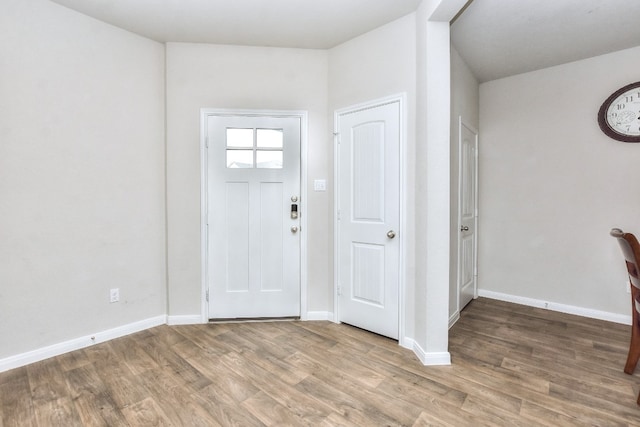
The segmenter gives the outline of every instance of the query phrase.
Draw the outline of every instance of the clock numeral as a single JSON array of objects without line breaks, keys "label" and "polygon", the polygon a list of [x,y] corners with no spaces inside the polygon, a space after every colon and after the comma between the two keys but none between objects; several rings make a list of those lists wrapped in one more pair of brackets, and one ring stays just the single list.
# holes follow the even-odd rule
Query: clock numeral
[{"label": "clock numeral", "polygon": [[616,105],[617,110],[624,110],[626,108],[626,104],[622,103],[620,103]]},{"label": "clock numeral", "polygon": [[632,95],[630,95],[625,97],[625,102],[630,102],[630,103],[634,102],[634,96]]}]

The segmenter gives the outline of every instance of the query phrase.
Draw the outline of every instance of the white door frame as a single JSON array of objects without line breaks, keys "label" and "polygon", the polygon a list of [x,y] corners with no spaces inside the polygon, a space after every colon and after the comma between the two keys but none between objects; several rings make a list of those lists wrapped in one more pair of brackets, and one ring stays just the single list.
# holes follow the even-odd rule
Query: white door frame
[{"label": "white door frame", "polygon": [[300,118],[300,138],[300,229],[300,320],[307,320],[307,231],[307,157],[308,115],[307,111],[293,110],[266,110],[232,109],[201,108],[200,119],[201,130],[200,145],[201,169],[201,218],[200,222],[201,230],[201,323],[209,323],[208,290],[209,273],[208,268],[208,226],[207,222],[208,198],[208,189],[207,132],[207,116],[235,116],[258,117],[262,116],[286,118]]},{"label": "white door frame", "polygon": [[339,229],[338,212],[340,189],[338,177],[339,173],[338,124],[338,119],[340,115],[377,107],[399,101],[399,109],[400,115],[399,119],[400,137],[399,170],[400,176],[399,213],[400,223],[398,235],[399,243],[399,255],[398,282],[399,286],[398,305],[398,329],[399,344],[404,347],[412,348],[414,341],[405,337],[405,300],[407,239],[405,238],[407,205],[406,184],[407,142],[406,131],[407,127],[406,118],[406,92],[339,109],[334,112],[334,295],[334,322],[339,324],[339,299],[338,295],[339,273],[338,269],[339,261]]},{"label": "white door frame", "polygon": [[475,175],[474,180],[474,198],[475,202],[474,213],[474,258],[473,262],[474,290],[474,299],[478,298],[477,279],[477,260],[478,256],[477,249],[478,234],[477,236],[478,212],[478,169],[479,157],[478,130],[469,124],[459,115],[458,126],[458,205],[456,233],[457,239],[457,280],[456,309],[457,317],[460,317],[460,312],[461,270],[462,266],[460,254],[461,240],[460,228],[462,224],[461,210],[460,205],[460,197],[462,190],[462,180],[460,179],[462,174],[462,130],[464,126],[475,134],[474,149],[474,160],[475,164],[474,171]]}]

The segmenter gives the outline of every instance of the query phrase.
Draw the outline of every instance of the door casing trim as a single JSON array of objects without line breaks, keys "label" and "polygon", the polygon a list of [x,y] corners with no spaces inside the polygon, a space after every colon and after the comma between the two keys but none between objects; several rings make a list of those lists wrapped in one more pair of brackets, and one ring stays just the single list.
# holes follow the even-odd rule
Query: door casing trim
[{"label": "door casing trim", "polygon": [[457,277],[456,296],[456,310],[451,317],[456,316],[455,322],[450,320],[449,324],[450,328],[459,318],[461,309],[460,304],[461,280],[461,272],[462,266],[460,252],[461,244],[460,227],[462,224],[460,201],[462,190],[462,180],[460,179],[462,174],[462,131],[464,126],[475,134],[474,147],[474,163],[475,161],[474,171],[475,175],[474,180],[474,198],[475,202],[474,211],[474,233],[475,233],[473,269],[474,281],[474,299],[478,298],[477,277],[477,261],[478,255],[477,250],[478,234],[478,177],[479,149],[479,137],[478,130],[464,120],[462,116],[458,116],[458,188],[457,225],[456,229],[457,235],[457,268],[456,273]]},{"label": "door casing trim", "polygon": [[339,166],[339,153],[338,146],[339,128],[338,124],[340,115],[356,112],[397,102],[399,103],[399,127],[400,131],[399,164],[400,183],[399,196],[399,213],[400,223],[398,237],[400,241],[399,248],[399,255],[398,278],[399,282],[398,309],[398,340],[400,345],[411,349],[414,341],[405,336],[406,324],[406,264],[407,242],[405,235],[407,220],[407,139],[407,93],[400,93],[335,110],[334,115],[334,226],[334,288],[333,297],[334,301],[333,312],[333,321],[339,324],[339,301],[338,296],[339,274],[339,223],[338,219],[339,191],[340,187],[338,178]]},{"label": "door casing trim", "polygon": [[208,169],[207,156],[207,116],[234,116],[259,117],[300,118],[300,208],[301,212],[300,219],[300,320],[307,320],[308,316],[307,309],[307,286],[308,282],[307,267],[307,157],[308,127],[308,112],[303,110],[264,110],[240,109],[200,108],[200,125],[201,129],[200,144],[201,174],[200,180],[201,198],[201,217],[200,221],[201,249],[201,322],[205,323],[209,322],[209,317],[207,296],[209,276],[208,271],[208,239],[207,220],[208,198],[207,173]]}]

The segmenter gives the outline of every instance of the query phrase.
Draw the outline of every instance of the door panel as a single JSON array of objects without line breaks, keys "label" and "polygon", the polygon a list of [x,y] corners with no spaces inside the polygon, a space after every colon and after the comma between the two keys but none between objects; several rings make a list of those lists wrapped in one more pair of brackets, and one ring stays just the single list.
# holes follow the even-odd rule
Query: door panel
[{"label": "door panel", "polygon": [[299,218],[290,216],[292,197],[300,198],[300,118],[212,115],[207,117],[208,163],[208,236],[209,318],[222,318],[296,317],[300,315],[300,239],[298,230],[292,232],[292,227],[299,227]]},{"label": "door panel", "polygon": [[249,194],[247,183],[230,183],[225,185],[225,192],[226,202],[224,206],[225,210],[225,222],[221,228],[214,227],[210,229],[216,229],[218,236],[224,236],[224,240],[220,239],[220,243],[224,242],[225,254],[234,253],[233,257],[224,256],[226,263],[224,267],[226,275],[225,282],[229,292],[246,292],[249,288]]},{"label": "door panel", "polygon": [[476,266],[477,256],[477,136],[476,131],[460,122],[460,143],[459,198],[459,250],[458,254],[459,264],[459,310],[463,309],[477,294]]},{"label": "door panel", "polygon": [[285,213],[280,202],[285,196],[282,191],[283,187],[283,183],[265,183],[261,183],[260,223],[261,237],[260,264],[261,272],[260,276],[261,284],[260,289],[264,291],[281,291],[284,282],[283,271],[283,264],[285,261],[282,237],[284,233],[282,217],[284,218]]},{"label": "door panel", "polygon": [[398,101],[365,109],[339,114],[337,118],[338,143],[338,305],[339,321],[397,339],[399,323],[399,238],[395,237],[399,230],[399,192],[400,106]]},{"label": "door panel", "polygon": [[352,146],[352,183],[353,217],[355,221],[371,221],[384,222],[384,165],[382,161],[384,157],[384,122],[378,121],[361,124],[353,127],[351,140]]},{"label": "door panel", "polygon": [[352,271],[353,287],[351,299],[363,303],[376,305],[379,307],[384,307],[385,299],[384,269],[385,262],[384,246],[358,243],[352,243]]}]

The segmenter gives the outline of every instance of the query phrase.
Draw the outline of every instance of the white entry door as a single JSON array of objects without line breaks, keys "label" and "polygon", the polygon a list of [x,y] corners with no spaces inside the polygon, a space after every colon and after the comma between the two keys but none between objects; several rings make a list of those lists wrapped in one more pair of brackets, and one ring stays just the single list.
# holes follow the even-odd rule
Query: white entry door
[{"label": "white entry door", "polygon": [[400,150],[400,101],[337,114],[338,164],[337,169],[338,191],[338,267],[338,320],[383,335],[397,339],[399,335],[399,275],[400,221],[399,208],[400,174],[399,170]]},{"label": "white entry door", "polygon": [[459,146],[459,228],[458,251],[459,268],[458,277],[459,299],[459,311],[463,308],[473,299],[477,297],[477,166],[478,135],[476,131],[465,124],[460,119],[459,132],[460,137]]},{"label": "white entry door", "polygon": [[295,317],[300,316],[300,182],[300,155],[301,121],[298,117],[271,117],[210,115],[206,118],[208,175],[207,181],[208,207],[208,293],[210,318],[240,318]]}]

